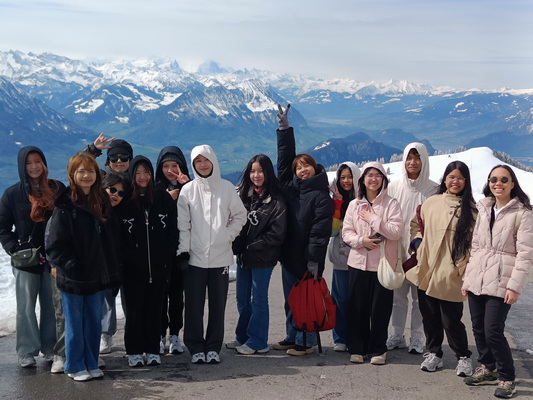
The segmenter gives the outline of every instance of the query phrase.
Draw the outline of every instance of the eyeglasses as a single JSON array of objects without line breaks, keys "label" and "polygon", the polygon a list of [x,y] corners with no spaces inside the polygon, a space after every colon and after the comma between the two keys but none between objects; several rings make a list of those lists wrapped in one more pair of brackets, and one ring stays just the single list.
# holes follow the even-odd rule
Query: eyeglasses
[{"label": "eyeglasses", "polygon": [[110,194],[114,194],[116,193],[119,197],[123,198],[125,196],[125,192],[124,191],[120,191],[114,187],[111,187],[107,188]]},{"label": "eyeglasses", "polygon": [[446,179],[453,182],[453,181],[457,181],[461,182],[465,181],[465,178],[463,177],[458,177],[451,175],[450,175],[446,177]]},{"label": "eyeglasses", "polygon": [[488,179],[488,182],[493,183],[493,184],[499,181],[503,183],[506,183],[510,181],[510,179],[504,176],[502,177],[497,177],[493,176]]},{"label": "eyeglasses", "polygon": [[380,174],[374,174],[376,175],[371,174],[367,174],[366,176],[365,174],[365,178],[372,179],[377,179],[379,180],[383,178],[384,177]]},{"label": "eyeglasses", "polygon": [[109,161],[112,163],[117,163],[120,159],[120,161],[125,163],[126,162],[130,161],[130,157],[127,155],[120,155],[118,156],[111,156],[109,157]]}]

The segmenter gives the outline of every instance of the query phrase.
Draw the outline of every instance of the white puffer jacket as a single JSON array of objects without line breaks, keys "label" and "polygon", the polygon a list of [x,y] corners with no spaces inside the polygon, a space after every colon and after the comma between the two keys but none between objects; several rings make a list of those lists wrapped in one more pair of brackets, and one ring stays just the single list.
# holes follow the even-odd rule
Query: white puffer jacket
[{"label": "white puffer jacket", "polygon": [[479,212],[473,236],[471,255],[466,269],[462,288],[476,295],[486,295],[504,298],[507,288],[520,294],[528,281],[528,276],[533,260],[533,211],[525,209],[521,217],[520,223],[515,239],[515,225],[517,214],[524,206],[517,198],[512,199],[500,212],[496,217],[491,233],[490,228],[491,210],[495,200],[490,196],[479,201],[477,205]]}]

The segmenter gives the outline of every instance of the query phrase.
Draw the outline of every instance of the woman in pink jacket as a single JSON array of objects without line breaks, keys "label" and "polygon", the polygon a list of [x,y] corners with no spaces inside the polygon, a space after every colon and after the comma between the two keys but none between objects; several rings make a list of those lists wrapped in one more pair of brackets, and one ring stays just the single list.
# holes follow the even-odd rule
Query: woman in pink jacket
[{"label": "woman in pink jacket", "polygon": [[484,192],[485,198],[479,201],[477,205],[479,212],[473,235],[471,257],[467,266],[462,287],[463,295],[468,295],[473,331],[481,365],[471,377],[464,378],[465,384],[473,386],[493,383],[498,385],[494,395],[501,398],[510,398],[515,392],[515,371],[510,347],[504,335],[505,322],[511,305],[516,303],[528,280],[529,270],[533,262],[533,214],[529,199],[520,186],[513,170],[508,165],[498,165],[491,170]]},{"label": "woman in pink jacket", "polygon": [[[380,256],[380,246],[385,246],[385,255],[391,266],[396,266],[398,255],[398,245],[403,229],[403,221],[398,201],[387,194],[388,180],[383,166],[378,162],[369,162],[361,168],[362,174],[358,181],[359,190],[357,198],[351,201],[346,212],[343,224],[342,239],[350,248],[348,259],[349,273],[349,291],[347,313],[347,328],[346,343],[350,355],[350,361],[354,363],[363,363],[365,355],[369,357],[372,364],[380,365],[386,362],[386,345],[388,324],[392,311],[393,291],[386,289],[378,282],[377,273]],[[375,234],[380,234],[382,238],[375,238]]]}]

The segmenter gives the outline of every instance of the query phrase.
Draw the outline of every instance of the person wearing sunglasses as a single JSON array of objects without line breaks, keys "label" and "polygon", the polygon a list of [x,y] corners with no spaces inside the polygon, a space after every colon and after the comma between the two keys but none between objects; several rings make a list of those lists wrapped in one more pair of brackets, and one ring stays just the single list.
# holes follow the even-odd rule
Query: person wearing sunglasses
[{"label": "person wearing sunglasses", "polygon": [[479,355],[478,360],[480,365],[472,376],[464,379],[465,383],[470,386],[497,384],[494,396],[501,398],[510,398],[515,392],[515,370],[511,350],[504,334],[505,323],[512,304],[516,303],[528,282],[529,271],[533,262],[533,214],[529,197],[524,193],[512,168],[506,165],[496,165],[490,172],[483,191],[485,197],[476,204],[479,212],[473,235],[472,244],[472,254],[467,266],[462,287],[463,295],[468,296],[472,327]]},{"label": "person wearing sunglasses", "polygon": [[125,178],[129,178],[128,170],[129,168],[129,164],[133,157],[133,150],[131,145],[125,140],[112,138],[105,138],[103,131],[95,140],[93,143],[85,147],[81,152],[87,152],[94,156],[95,158],[101,155],[103,150],[107,149],[107,158],[105,164],[104,176],[107,173],[118,173],[123,174]]}]

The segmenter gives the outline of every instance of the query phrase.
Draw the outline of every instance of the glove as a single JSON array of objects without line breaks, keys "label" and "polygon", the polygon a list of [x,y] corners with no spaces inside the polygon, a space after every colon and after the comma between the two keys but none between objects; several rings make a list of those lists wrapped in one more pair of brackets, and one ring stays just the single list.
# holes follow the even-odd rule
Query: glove
[{"label": "glove", "polygon": [[278,124],[278,130],[287,130],[289,127],[288,116],[288,112],[290,108],[290,104],[288,104],[284,112],[280,104],[278,104],[278,109],[279,113],[277,114]]},{"label": "glove", "polygon": [[316,280],[318,277],[318,275],[319,267],[317,262],[309,261],[308,260],[307,266],[307,270],[312,274],[314,279]]},{"label": "glove", "polygon": [[410,249],[414,252],[416,252],[420,245],[422,241],[422,239],[420,238],[415,238],[410,244]]},{"label": "glove", "polygon": [[186,272],[188,270],[189,264],[188,262],[190,258],[190,254],[187,252],[183,252],[177,256],[177,264],[179,268],[182,272]]}]

